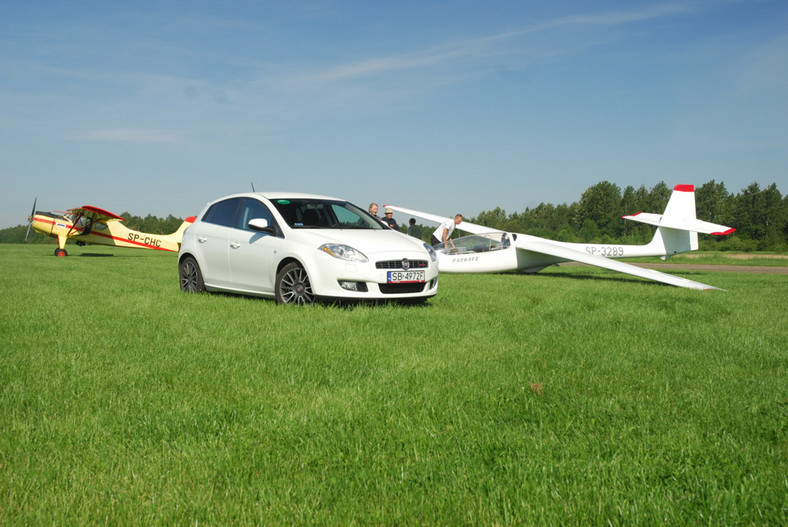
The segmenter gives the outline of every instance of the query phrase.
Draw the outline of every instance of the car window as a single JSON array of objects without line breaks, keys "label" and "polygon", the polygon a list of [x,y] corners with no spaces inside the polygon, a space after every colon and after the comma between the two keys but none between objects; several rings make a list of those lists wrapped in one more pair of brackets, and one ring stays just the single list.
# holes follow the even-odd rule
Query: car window
[{"label": "car window", "polygon": [[262,218],[268,221],[269,226],[274,226],[274,220],[272,215],[268,208],[261,202],[253,198],[245,198],[238,218],[239,220],[235,227],[246,230],[251,231],[247,223],[252,219]]},{"label": "car window", "polygon": [[234,226],[240,204],[241,204],[242,198],[232,198],[212,205],[203,217],[202,221],[219,225],[231,227]]},{"label": "car window", "polygon": [[371,229],[380,230],[384,227],[365,211],[348,202],[331,200],[298,198],[300,199],[277,199],[272,202],[285,221],[291,228],[308,229]]},{"label": "car window", "polygon": [[349,227],[358,224],[361,218],[357,213],[352,210],[347,208],[341,204],[333,203],[331,207],[332,212],[338,223],[344,227]]}]

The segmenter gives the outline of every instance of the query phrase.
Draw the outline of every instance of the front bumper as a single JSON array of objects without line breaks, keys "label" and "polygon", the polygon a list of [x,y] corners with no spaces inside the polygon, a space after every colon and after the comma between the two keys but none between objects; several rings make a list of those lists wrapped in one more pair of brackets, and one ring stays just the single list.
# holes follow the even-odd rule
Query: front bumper
[{"label": "front bumper", "polygon": [[400,253],[396,254],[378,254],[368,262],[362,263],[343,261],[325,254],[318,254],[311,269],[307,269],[314,294],[319,297],[330,298],[342,298],[362,300],[409,299],[428,298],[436,295],[438,290],[438,267],[436,262],[431,262],[426,254],[408,254],[410,261],[426,260],[427,266],[416,268],[424,271],[424,282],[387,283],[388,270],[405,270],[401,267],[398,269],[388,266],[381,268],[376,267],[377,262],[403,261],[404,256]]}]

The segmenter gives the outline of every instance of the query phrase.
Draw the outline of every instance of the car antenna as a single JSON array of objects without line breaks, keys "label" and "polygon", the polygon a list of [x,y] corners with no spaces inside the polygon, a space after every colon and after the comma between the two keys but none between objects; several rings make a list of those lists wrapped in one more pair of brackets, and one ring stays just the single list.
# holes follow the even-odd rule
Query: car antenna
[{"label": "car antenna", "polygon": [[249,183],[251,184],[252,192],[256,192],[254,186],[253,182]]}]

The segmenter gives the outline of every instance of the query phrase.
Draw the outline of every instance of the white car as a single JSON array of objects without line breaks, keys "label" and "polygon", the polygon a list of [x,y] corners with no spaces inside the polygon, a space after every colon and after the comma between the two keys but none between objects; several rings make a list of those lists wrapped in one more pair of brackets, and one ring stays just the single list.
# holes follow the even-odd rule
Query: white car
[{"label": "white car", "polygon": [[219,291],[275,298],[278,303],[309,304],[316,300],[394,300],[410,303],[421,302],[437,294],[438,270],[436,253],[428,244],[384,226],[360,207],[341,199],[308,194],[251,192],[226,196],[208,204],[184,234],[178,260],[181,290],[188,292]]}]

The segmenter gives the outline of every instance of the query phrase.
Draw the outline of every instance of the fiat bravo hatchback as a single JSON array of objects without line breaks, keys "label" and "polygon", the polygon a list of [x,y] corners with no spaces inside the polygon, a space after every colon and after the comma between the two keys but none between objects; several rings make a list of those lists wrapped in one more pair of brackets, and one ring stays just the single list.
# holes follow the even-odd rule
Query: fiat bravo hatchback
[{"label": "fiat bravo hatchback", "polygon": [[421,302],[437,294],[438,276],[437,255],[428,244],[386,227],[360,207],[341,199],[308,194],[252,192],[226,196],[208,204],[191,226],[185,231],[179,253],[178,263],[181,289],[187,292],[218,291],[275,298],[278,303],[309,304],[316,300],[393,300],[411,303]]}]

